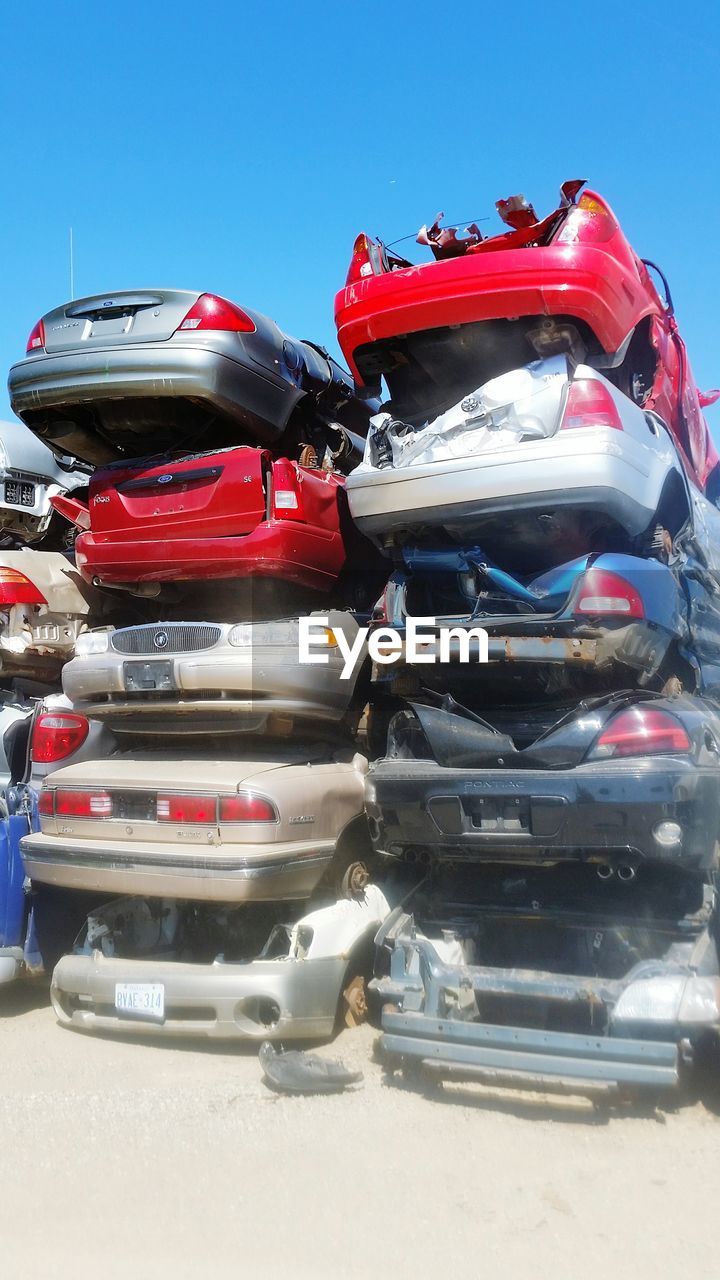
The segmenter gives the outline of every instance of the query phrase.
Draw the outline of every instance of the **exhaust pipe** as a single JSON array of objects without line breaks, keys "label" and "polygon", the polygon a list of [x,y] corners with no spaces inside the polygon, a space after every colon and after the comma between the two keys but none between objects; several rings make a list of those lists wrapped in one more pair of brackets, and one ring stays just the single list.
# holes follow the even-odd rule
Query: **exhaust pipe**
[{"label": "exhaust pipe", "polygon": [[613,878],[615,871],[612,865],[605,863],[597,865],[597,876],[603,881],[607,881]]},{"label": "exhaust pipe", "polygon": [[635,866],[631,864],[619,864],[617,868],[617,876],[619,880],[625,883],[631,883],[636,877],[637,871]]}]

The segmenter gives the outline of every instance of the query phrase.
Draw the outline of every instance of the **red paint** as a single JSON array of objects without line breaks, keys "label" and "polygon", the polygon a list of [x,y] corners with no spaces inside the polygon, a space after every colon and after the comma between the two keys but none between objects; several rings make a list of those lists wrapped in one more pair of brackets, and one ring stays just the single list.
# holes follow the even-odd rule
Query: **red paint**
[{"label": "red paint", "polygon": [[644,406],[655,410],[667,423],[681,449],[690,474],[702,488],[719,459],[702,414],[702,404],[673,315],[667,311],[646,268],[629,245],[608,203],[593,191],[585,191],[576,205],[558,209],[543,220],[476,243],[464,242],[457,256],[388,271],[382,255],[371,255],[365,245],[363,259],[373,271],[360,279],[356,261],[353,280],[335,296],[335,316],[340,345],[358,383],[363,381],[354,359],[358,347],[378,340],[451,325],[535,315],[568,315],[587,323],[606,353],[616,352],[641,321],[649,319],[658,362],[655,380]]},{"label": "red paint", "polygon": [[[76,562],[85,580],[124,583],[246,577],[274,577],[323,591],[331,589],[346,560],[346,549],[340,529],[339,497],[345,480],[335,474],[301,467],[288,459],[273,461],[269,452],[259,448],[241,447],[152,465],[124,464],[97,470],[90,483],[89,506],[90,528],[76,539]],[[280,494],[290,494],[295,505],[276,507],[276,500],[287,502]]]}]

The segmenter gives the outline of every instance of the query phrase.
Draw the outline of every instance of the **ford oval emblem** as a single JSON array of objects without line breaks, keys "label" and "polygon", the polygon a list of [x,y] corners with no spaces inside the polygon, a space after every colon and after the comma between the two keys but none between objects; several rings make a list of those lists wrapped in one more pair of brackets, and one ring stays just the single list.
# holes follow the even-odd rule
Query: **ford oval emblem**
[{"label": "ford oval emblem", "polygon": [[161,631],[154,636],[153,644],[158,649],[164,649],[168,644],[169,640],[168,633]]},{"label": "ford oval emblem", "polygon": [[165,484],[170,482],[174,479],[172,474],[163,474],[157,478],[157,484]]}]

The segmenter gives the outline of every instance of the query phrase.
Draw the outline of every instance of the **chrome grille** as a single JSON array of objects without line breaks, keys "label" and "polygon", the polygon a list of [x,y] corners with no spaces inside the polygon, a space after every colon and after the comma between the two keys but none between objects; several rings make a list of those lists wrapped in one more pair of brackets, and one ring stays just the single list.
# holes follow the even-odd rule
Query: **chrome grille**
[{"label": "chrome grille", "polygon": [[114,633],[111,640],[112,646],[117,652],[124,654],[154,654],[160,656],[165,653],[192,652],[212,648],[221,638],[221,627],[217,625],[199,624],[167,623],[167,624],[138,626],[119,630]]}]

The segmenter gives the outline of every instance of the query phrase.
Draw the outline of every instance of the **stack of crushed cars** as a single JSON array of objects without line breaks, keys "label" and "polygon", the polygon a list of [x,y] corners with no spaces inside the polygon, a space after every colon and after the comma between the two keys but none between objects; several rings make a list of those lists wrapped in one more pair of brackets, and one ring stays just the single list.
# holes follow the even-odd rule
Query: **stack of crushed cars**
[{"label": "stack of crushed cars", "polygon": [[[28,954],[43,956],[58,1020],[74,1028],[255,1039],[322,1038],[375,1005],[387,1070],[518,1085],[594,1090],[675,1089],[687,1066],[714,1050],[720,1017],[716,884],[720,799],[720,465],[706,423],[663,273],[636,257],[604,199],[569,181],[556,210],[542,220],[522,196],[497,202],[506,231],[490,238],[433,223],[417,236],[431,257],[415,265],[364,234],[356,240],[346,286],[336,297],[337,334],[352,378],[320,347],[285,336],[269,319],[213,295],[153,289],[80,299],[44,316],[9,378],[13,410],[75,480],[49,499],[65,538],[55,570],[85,604],[62,605],[37,586],[67,644],[52,651],[57,693],[39,691],[21,722],[30,745],[12,771],[34,830],[19,843],[31,889]],[[36,634],[41,603],[20,598],[7,636]],[[323,644],[325,663],[300,660],[304,619]]]}]

